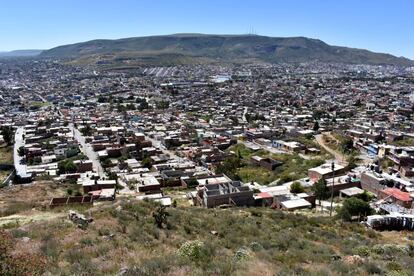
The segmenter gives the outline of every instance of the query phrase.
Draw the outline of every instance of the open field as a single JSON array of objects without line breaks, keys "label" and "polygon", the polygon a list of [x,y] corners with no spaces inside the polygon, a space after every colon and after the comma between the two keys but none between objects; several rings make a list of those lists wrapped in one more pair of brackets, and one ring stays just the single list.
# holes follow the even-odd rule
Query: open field
[{"label": "open field", "polygon": [[[308,169],[315,167],[323,163],[323,159],[317,158],[307,160],[296,154],[273,154],[264,150],[260,150],[255,152],[249,149],[242,144],[238,144],[229,148],[229,150],[234,152],[239,155],[242,159],[243,166],[238,169],[237,175],[241,178],[243,182],[249,182],[254,181],[260,184],[268,184],[274,181],[278,180],[283,183],[299,179],[307,176]],[[269,157],[281,162],[283,164],[272,171],[267,169],[251,165],[250,162],[250,158],[255,155],[265,157]]]}]

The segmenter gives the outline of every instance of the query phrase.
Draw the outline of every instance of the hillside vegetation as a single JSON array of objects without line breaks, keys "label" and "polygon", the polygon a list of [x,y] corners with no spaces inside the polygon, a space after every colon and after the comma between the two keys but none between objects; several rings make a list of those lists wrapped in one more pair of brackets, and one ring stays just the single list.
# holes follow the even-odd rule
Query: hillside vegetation
[{"label": "hillside vegetation", "polygon": [[70,58],[85,63],[116,64],[130,66],[134,64],[149,63],[168,63],[171,58],[175,64],[179,63],[222,62],[250,62],[254,61],[269,62],[298,62],[317,61],[326,62],[376,64],[413,65],[413,61],[404,58],[400,58],[387,54],[376,53],[365,50],[333,46],[327,44],[320,40],[301,37],[289,37],[283,38],[252,35],[215,35],[193,34],[178,34],[174,35],[139,37],[111,40],[94,40],[86,42],[60,46],[42,52],[40,57]]},{"label": "hillside vegetation", "polygon": [[[121,271],[127,275],[368,275],[412,275],[414,271],[414,246],[408,234],[395,234],[391,239],[380,233],[365,229],[362,225],[342,222],[328,218],[312,217],[260,208],[205,209],[197,207],[181,207],[181,201],[176,208],[168,208],[160,228],[155,221],[160,208],[154,203],[124,199],[116,204],[104,203],[89,210],[79,210],[95,220],[83,231],[67,219],[61,218],[8,227],[6,234],[12,235],[14,247],[13,251],[16,256],[23,252],[35,256],[38,262],[46,263],[40,272],[49,272],[53,275],[114,275]],[[67,213],[67,209],[59,209],[52,212]],[[21,261],[10,258],[10,262]]]}]

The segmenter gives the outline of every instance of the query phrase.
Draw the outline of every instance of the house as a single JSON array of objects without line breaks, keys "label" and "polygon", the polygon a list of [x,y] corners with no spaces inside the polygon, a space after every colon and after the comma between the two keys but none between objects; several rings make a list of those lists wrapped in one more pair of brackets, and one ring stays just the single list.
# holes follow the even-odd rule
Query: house
[{"label": "house", "polygon": [[306,147],[298,142],[294,141],[288,142],[280,140],[277,140],[273,141],[273,147],[287,151],[292,152],[299,152],[306,149]]},{"label": "house", "polygon": [[145,174],[140,173],[142,174],[129,174],[124,176],[124,178],[127,183],[131,183],[136,184],[137,190],[140,192],[150,192],[159,191],[161,187],[161,185],[157,178],[153,175]]},{"label": "house", "polygon": [[265,158],[258,156],[252,156],[250,161],[253,165],[258,166],[265,168],[269,170],[273,170],[277,167],[282,165],[283,163],[273,159],[269,158]]},{"label": "house", "polygon": [[73,162],[77,169],[77,172],[79,173],[83,173],[94,170],[93,169],[93,162],[90,160],[76,160]]},{"label": "house", "polygon": [[361,185],[362,189],[366,190],[375,194],[377,194],[386,187],[386,179],[380,174],[373,171],[367,171],[362,173],[361,174]]},{"label": "house", "polygon": [[414,167],[414,147],[404,147],[400,148],[395,148],[391,151],[387,157],[392,161],[394,162],[394,165],[395,169],[399,169],[402,167]]},{"label": "house", "polygon": [[51,155],[41,156],[41,162],[42,164],[46,164],[54,162],[56,162],[56,155],[52,154],[54,155]]},{"label": "house", "polygon": [[315,204],[315,196],[305,193],[293,194],[289,193],[277,195],[274,196],[273,201],[272,207],[274,208],[293,211],[291,210],[294,210],[307,208],[311,208],[316,205]]},{"label": "house", "polygon": [[332,170],[332,164],[328,163],[326,163],[316,167],[308,170],[308,175],[310,179],[314,182],[315,182],[322,178],[325,179],[332,177],[333,177],[333,175],[337,176],[345,174],[346,170],[344,166],[335,163],[334,166],[334,170]]},{"label": "house", "polygon": [[251,206],[254,204],[253,191],[249,186],[245,186],[242,182],[238,181],[231,181],[227,176],[222,176],[217,178],[210,178],[202,180],[198,180],[199,183],[202,182],[197,188],[196,198],[194,199],[196,203],[204,207],[209,208],[217,207],[221,205],[249,206]]},{"label": "house", "polygon": [[339,194],[341,198],[357,196],[363,194],[364,192],[364,190],[357,187],[353,187],[349,188],[343,189],[339,191]]},{"label": "house", "polygon": [[387,188],[379,192],[378,197],[381,199],[389,201],[405,208],[413,208],[413,197],[409,194],[411,193],[404,192],[399,189],[395,188]]}]

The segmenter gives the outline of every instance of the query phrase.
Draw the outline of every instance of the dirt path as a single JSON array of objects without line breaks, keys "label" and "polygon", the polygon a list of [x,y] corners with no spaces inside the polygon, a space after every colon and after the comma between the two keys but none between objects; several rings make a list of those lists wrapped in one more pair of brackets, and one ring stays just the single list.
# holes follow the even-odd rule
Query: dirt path
[{"label": "dirt path", "polygon": [[346,157],[341,153],[330,148],[325,142],[323,138],[323,134],[324,134],[328,136],[332,139],[335,140],[335,139],[329,132],[321,134],[315,136],[316,140],[321,147],[322,147],[328,152],[332,155],[333,155],[337,163],[338,163],[345,166],[347,165]]},{"label": "dirt path", "polygon": [[31,211],[31,212],[23,214],[16,214],[4,217],[0,217],[0,226],[13,223],[13,224],[16,223],[20,225],[40,221],[47,221],[62,217],[66,216],[65,215],[64,213],[42,212],[38,211]]}]

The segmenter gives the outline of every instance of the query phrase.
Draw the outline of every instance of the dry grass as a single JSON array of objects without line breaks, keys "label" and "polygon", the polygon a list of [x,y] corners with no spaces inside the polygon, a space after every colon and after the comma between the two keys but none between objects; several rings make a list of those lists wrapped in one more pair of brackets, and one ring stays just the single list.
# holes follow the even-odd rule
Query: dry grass
[{"label": "dry grass", "polygon": [[0,169],[0,186],[1,184],[7,177],[10,173],[10,171],[1,171]]},{"label": "dry grass", "polygon": [[[187,207],[169,208],[168,226],[162,230],[155,226],[152,215],[156,207],[154,203],[142,201],[137,202],[132,199],[123,199],[114,203],[103,203],[82,211],[86,216],[90,213],[95,221],[85,230],[81,230],[65,218],[67,209],[53,210],[54,214],[63,216],[45,220],[31,222],[11,231],[17,238],[17,251],[43,252],[50,260],[49,272],[53,275],[75,275],[117,274],[121,268],[126,267],[130,269],[126,275],[273,275],[277,274],[290,275],[368,275],[370,271],[382,270],[382,274],[390,273],[387,256],[373,255],[364,258],[364,263],[358,266],[346,264],[343,260],[355,253],[356,248],[363,246],[369,249],[385,243],[406,245],[410,243],[407,234],[396,232],[379,233],[367,230],[358,224],[342,223],[326,218],[313,218],[261,208],[236,209],[204,209],[197,207]],[[184,259],[177,254],[179,248],[185,241],[199,240],[204,244],[201,258],[193,260]],[[396,256],[394,267],[402,267],[404,272],[411,273],[410,256]],[[235,253],[245,249],[249,252],[248,257],[239,262],[234,260]],[[342,260],[332,262],[332,256],[341,256]],[[24,235],[30,238],[29,242],[21,240]],[[217,231],[217,235],[212,235],[211,230]]]},{"label": "dry grass", "polygon": [[0,164],[13,164],[13,149],[12,147],[8,147],[0,146]]},{"label": "dry grass", "polygon": [[2,188],[0,195],[0,216],[7,216],[18,213],[35,208],[42,209],[47,207],[52,197],[62,196],[65,195],[65,190],[63,186],[59,186],[51,181],[38,181],[28,185],[16,185],[9,187]]}]

